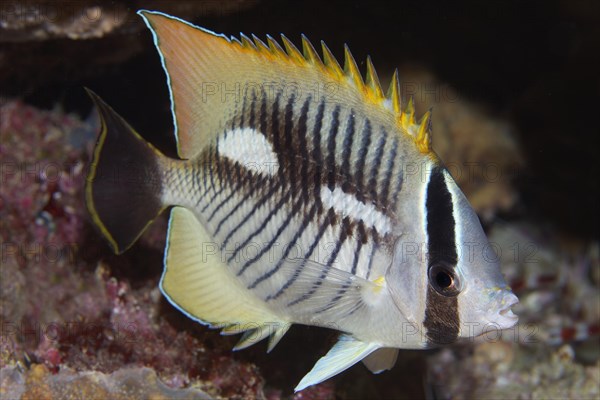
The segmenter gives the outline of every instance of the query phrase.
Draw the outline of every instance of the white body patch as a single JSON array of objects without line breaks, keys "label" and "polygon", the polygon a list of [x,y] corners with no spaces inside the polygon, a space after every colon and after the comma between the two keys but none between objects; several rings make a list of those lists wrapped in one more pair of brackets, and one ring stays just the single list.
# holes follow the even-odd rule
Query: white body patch
[{"label": "white body patch", "polygon": [[235,128],[224,135],[218,142],[218,152],[219,154],[239,163],[245,168],[262,174],[273,175],[278,172],[279,166],[277,157],[271,145],[262,133],[252,128]]},{"label": "white body patch", "polygon": [[363,221],[366,227],[374,227],[380,234],[384,235],[391,231],[391,222],[389,218],[378,210],[371,204],[366,204],[358,200],[354,195],[345,193],[341,188],[337,187],[332,191],[327,186],[322,186],[321,191],[321,198],[325,208],[333,208],[336,212],[344,217],[349,217],[355,220]]}]

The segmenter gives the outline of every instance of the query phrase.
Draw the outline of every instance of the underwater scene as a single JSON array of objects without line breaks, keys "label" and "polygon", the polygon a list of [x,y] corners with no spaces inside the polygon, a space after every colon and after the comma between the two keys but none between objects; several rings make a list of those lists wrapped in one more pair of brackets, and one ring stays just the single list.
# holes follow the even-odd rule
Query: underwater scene
[{"label": "underwater scene", "polygon": [[0,8],[0,399],[600,399],[600,193],[596,143],[599,130],[600,5],[592,1],[367,1],[184,0],[91,1],[2,0]]}]

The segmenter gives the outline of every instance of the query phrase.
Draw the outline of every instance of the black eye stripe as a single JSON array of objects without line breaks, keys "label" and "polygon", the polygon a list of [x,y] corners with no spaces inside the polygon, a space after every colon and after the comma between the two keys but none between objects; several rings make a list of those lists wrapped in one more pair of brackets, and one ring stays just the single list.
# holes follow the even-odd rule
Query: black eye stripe
[{"label": "black eye stripe", "polygon": [[453,267],[457,264],[458,259],[455,240],[455,222],[453,214],[453,207],[452,198],[445,181],[443,170],[440,168],[436,168],[432,171],[427,188],[426,206],[429,266],[442,262]]},{"label": "black eye stripe", "polygon": [[[455,240],[456,238],[455,232],[456,222],[453,215],[453,207],[452,197],[447,186],[443,169],[438,166],[432,170],[426,191],[425,209],[426,213],[426,230],[428,241],[428,267],[443,264],[452,269],[457,265],[458,258]],[[427,287],[425,316],[423,324],[427,331],[426,335],[429,343],[433,345],[447,344],[455,341],[459,333],[459,325],[458,300],[456,296],[448,297],[437,292],[429,283]]]}]

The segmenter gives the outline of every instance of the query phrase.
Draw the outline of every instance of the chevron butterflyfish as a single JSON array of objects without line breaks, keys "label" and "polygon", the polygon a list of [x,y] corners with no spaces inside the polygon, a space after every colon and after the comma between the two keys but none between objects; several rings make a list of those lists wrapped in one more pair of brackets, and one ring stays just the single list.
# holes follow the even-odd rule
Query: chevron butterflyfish
[{"label": "chevron butterflyfish", "polygon": [[375,374],[394,366],[399,349],[429,348],[480,335],[491,328],[510,328],[518,321],[510,308],[518,301],[502,277],[497,260],[484,254],[488,241],[475,212],[431,147],[431,120],[429,112],[417,121],[413,103],[403,104],[397,71],[385,95],[369,57],[364,78],[347,46],[343,69],[323,42],[321,55],[303,35],[300,50],[283,35],[280,43],[269,36],[265,41],[243,35],[237,38],[220,35],[163,13],[142,10],[138,12],[150,30],[167,78],[178,157],[169,158],[147,141],[93,92],[89,92],[103,120],[86,187],[86,203],[97,227],[117,254],[127,250],[159,214],[168,209],[170,214],[160,289],[172,305],[194,320],[228,334],[243,334],[235,349],[242,349],[269,337],[269,352],[295,323],[340,330],[340,339],[300,382],[296,391],[325,380],[361,361]]}]

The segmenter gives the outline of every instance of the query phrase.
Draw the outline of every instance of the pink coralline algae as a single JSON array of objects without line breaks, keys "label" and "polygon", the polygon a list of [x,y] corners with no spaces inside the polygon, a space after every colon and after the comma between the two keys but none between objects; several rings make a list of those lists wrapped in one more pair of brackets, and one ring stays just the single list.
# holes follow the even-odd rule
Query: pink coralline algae
[{"label": "pink coralline algae", "polygon": [[[19,373],[18,380],[23,398],[57,398],[61,396],[55,383],[80,382],[66,390],[88,390],[100,375],[106,384],[98,393],[117,394],[111,390],[130,382],[139,387],[150,374],[157,389],[139,393],[155,393],[158,398],[184,397],[192,386],[199,388],[191,398],[264,398],[264,380],[255,364],[234,359],[230,349],[233,343],[226,340],[212,340],[218,333],[204,329],[182,316],[163,300],[157,287],[160,271],[160,249],[164,240],[164,223],[155,224],[142,241],[143,251],[132,250],[132,257],[115,257],[92,229],[85,208],[83,191],[91,147],[98,128],[95,124],[57,110],[42,111],[18,101],[3,101],[0,108],[1,177],[0,196],[0,231],[2,243],[0,293],[0,368],[3,378]],[[148,367],[145,373],[129,373],[130,368]]]}]

